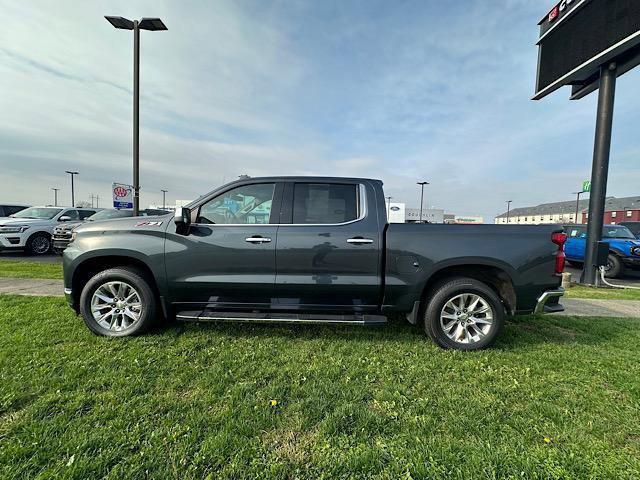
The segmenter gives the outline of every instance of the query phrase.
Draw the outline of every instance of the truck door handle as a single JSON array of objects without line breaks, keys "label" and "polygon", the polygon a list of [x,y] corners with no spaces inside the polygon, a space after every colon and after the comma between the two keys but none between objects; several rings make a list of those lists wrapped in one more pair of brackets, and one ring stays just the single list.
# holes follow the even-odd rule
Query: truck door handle
[{"label": "truck door handle", "polygon": [[245,241],[251,243],[257,244],[268,243],[272,241],[271,238],[258,236],[252,236],[254,237],[249,237],[245,238]]},{"label": "truck door handle", "polygon": [[347,239],[347,243],[354,244],[372,244],[374,240],[360,237],[354,237],[356,238],[351,238]]}]

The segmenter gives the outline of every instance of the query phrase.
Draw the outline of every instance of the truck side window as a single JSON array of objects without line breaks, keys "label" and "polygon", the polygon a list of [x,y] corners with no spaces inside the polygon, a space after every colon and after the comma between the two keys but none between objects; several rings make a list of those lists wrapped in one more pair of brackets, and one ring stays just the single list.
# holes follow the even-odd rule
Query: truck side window
[{"label": "truck side window", "polygon": [[334,224],[348,222],[358,218],[358,195],[357,184],[338,184],[296,183],[294,188],[293,209],[293,224]]},{"label": "truck side window", "polygon": [[228,191],[212,199],[201,207],[197,217],[197,223],[206,224],[268,224],[270,217],[275,186],[274,182],[261,184],[244,185]]}]

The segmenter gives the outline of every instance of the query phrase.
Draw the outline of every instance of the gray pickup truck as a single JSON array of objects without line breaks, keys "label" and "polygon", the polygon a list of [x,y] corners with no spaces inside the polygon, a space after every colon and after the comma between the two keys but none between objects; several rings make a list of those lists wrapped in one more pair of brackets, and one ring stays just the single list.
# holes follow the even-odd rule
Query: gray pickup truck
[{"label": "gray pickup truck", "polygon": [[72,242],[64,252],[64,284],[67,301],[94,333],[109,336],[126,336],[143,332],[160,317],[190,321],[218,320],[373,325],[386,323],[388,314],[403,313],[411,324],[420,325],[438,346],[469,351],[489,346],[499,333],[506,315],[562,311],[560,277],[564,264],[564,234],[558,225],[534,226],[388,224],[382,182],[372,179],[316,177],[269,177],[243,179],[220,187],[171,215],[120,219],[84,224],[75,230]]}]

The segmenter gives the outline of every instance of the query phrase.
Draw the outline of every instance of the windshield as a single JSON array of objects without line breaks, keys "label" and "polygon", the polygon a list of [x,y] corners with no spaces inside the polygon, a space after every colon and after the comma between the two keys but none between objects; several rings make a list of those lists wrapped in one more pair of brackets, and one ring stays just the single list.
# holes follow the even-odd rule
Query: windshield
[{"label": "windshield", "polygon": [[627,227],[621,226],[605,226],[603,229],[603,238],[612,238],[631,239],[635,239],[635,237],[632,233]]},{"label": "windshield", "polygon": [[39,219],[51,219],[57,215],[62,209],[58,208],[36,207],[31,207],[11,215],[12,218]]},{"label": "windshield", "polygon": [[88,218],[87,220],[92,221],[104,220],[118,218],[131,217],[133,212],[129,210],[121,210],[107,209],[96,213]]}]

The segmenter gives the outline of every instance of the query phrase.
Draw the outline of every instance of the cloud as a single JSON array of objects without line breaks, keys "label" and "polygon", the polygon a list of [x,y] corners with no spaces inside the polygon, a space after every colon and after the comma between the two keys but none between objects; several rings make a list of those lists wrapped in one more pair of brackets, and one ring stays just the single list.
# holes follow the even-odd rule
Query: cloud
[{"label": "cloud", "polygon": [[[482,214],[488,219],[502,210],[506,198],[519,205],[566,199],[590,173],[596,96],[572,103],[562,91],[540,102],[531,102],[535,74],[537,22],[553,1],[538,5],[524,0],[451,2],[419,1],[306,2],[296,1],[74,2],[68,0],[52,4],[44,1],[0,2],[5,19],[0,38],[0,157],[3,198],[41,204],[52,200],[51,187],[61,187],[65,199],[68,195],[67,168],[81,171],[76,188],[81,199],[96,193],[107,199],[112,181],[126,182],[131,176],[131,114],[132,38],[129,32],[115,30],[101,17],[106,14],[131,17],[162,16],[170,29],[166,32],[142,32],[141,173],[143,205],[160,201],[160,188],[169,189],[169,199],[190,199],[242,174],[259,175],[300,174],[345,175],[381,178],[393,199],[415,205],[419,202],[418,180],[429,180],[425,202],[460,214]],[[608,193],[619,196],[637,194],[638,172],[634,127],[637,71],[620,79]]]}]

